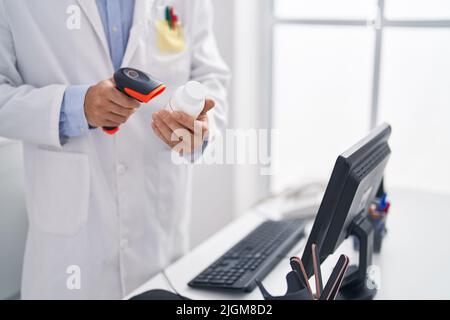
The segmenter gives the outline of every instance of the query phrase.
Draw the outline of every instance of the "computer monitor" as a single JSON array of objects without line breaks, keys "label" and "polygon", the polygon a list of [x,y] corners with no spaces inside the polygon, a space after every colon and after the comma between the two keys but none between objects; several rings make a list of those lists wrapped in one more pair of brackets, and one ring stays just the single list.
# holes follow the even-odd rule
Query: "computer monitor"
[{"label": "computer monitor", "polygon": [[350,235],[356,235],[360,241],[360,251],[359,264],[358,268],[349,269],[343,288],[352,286],[364,290],[366,279],[366,269],[371,264],[373,240],[373,229],[371,224],[367,219],[368,208],[375,196],[382,181],[385,168],[391,152],[388,143],[392,128],[387,124],[382,124],[376,128],[367,136],[338,157],[305,248],[302,258],[307,273],[310,278],[313,273],[313,265],[311,251],[311,246],[314,242],[319,248],[320,263],[322,262],[339,247],[342,242]]}]

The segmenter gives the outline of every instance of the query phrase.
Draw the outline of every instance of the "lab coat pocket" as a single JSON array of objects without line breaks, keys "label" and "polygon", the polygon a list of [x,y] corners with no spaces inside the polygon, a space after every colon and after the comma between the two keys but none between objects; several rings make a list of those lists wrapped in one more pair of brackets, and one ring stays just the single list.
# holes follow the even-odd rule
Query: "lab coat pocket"
[{"label": "lab coat pocket", "polygon": [[57,235],[72,236],[78,233],[82,226],[86,224],[88,215],[89,197],[89,167],[88,156],[84,154],[63,152],[58,152],[39,149],[36,155],[34,171],[35,175],[33,180],[31,206],[31,221],[42,231]]}]

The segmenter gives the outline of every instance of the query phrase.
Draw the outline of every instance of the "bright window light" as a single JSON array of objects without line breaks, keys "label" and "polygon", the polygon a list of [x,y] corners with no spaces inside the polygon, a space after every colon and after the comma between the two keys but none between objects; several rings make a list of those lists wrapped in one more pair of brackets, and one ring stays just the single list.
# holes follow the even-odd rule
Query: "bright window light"
[{"label": "bright window light", "polygon": [[284,187],[314,180],[327,180],[337,155],[355,142],[355,138],[362,137],[369,128],[371,92],[371,83],[373,52],[373,30],[363,27],[310,27],[291,25],[282,25],[275,28],[274,49],[274,76],[273,127],[279,130],[278,142],[274,141],[273,163],[276,175],[272,178],[273,188],[276,190]]},{"label": "bright window light", "polygon": [[431,29],[396,29],[388,29],[385,33],[382,62],[380,101],[380,121],[388,121],[393,127],[391,146],[393,150],[387,172],[387,182],[391,185],[435,191],[442,193],[450,193],[450,61],[450,42],[442,39],[450,39],[450,29],[435,30]]}]

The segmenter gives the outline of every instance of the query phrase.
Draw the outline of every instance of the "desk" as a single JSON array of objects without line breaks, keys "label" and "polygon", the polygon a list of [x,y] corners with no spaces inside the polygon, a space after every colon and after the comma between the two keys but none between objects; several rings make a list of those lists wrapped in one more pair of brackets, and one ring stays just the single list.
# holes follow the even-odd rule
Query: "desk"
[{"label": "desk", "polygon": [[[427,193],[411,190],[395,190],[391,193],[392,205],[388,220],[388,233],[383,244],[382,253],[374,256],[373,264],[380,267],[381,287],[376,297],[378,299],[450,299],[450,196]],[[192,299],[263,299],[258,289],[250,293],[227,293],[199,290],[188,287],[187,283],[205,268],[267,218],[255,211],[250,211],[227,226],[211,238],[177,261],[133,292],[127,298],[151,289],[164,289],[173,291],[172,287],[180,294]],[[283,259],[262,282],[273,295],[283,294],[286,290],[285,275],[290,269],[288,259]],[[350,240],[346,240],[337,251],[322,264],[325,281],[330,273],[332,267],[341,253],[349,254],[351,263],[358,261]],[[287,256],[302,254],[306,240],[304,238]]]}]

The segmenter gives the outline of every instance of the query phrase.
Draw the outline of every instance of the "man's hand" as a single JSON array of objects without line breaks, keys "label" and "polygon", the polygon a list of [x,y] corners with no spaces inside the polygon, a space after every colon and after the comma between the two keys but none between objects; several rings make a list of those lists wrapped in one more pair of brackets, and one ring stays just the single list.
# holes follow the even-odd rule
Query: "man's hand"
[{"label": "man's hand", "polygon": [[202,147],[204,141],[208,134],[209,129],[208,124],[207,112],[212,109],[215,105],[214,101],[208,99],[205,103],[205,107],[197,119],[194,118],[182,112],[174,112],[170,110],[163,109],[158,111],[153,114],[153,118],[152,127],[157,136],[170,147],[176,151],[184,154],[188,154],[193,152],[197,149]]},{"label": "man's hand", "polygon": [[129,97],[117,90],[114,82],[111,78],[100,82],[96,85],[89,88],[86,94],[84,105],[84,110],[87,121],[92,127],[116,127],[126,122],[128,119],[140,105],[140,103],[134,99]]}]

